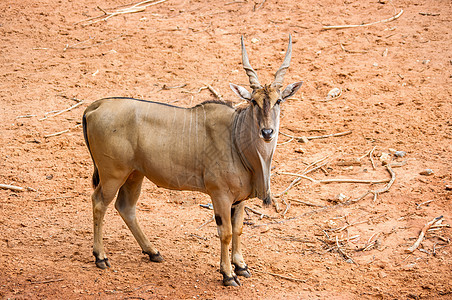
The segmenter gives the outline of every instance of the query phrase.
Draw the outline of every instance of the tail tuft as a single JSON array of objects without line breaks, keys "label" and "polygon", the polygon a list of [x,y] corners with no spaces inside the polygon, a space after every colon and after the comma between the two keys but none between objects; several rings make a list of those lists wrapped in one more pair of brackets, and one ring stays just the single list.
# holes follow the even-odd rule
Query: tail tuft
[{"label": "tail tuft", "polygon": [[98,170],[96,166],[94,166],[94,170],[93,174],[92,179],[93,188],[96,189],[99,184],[100,180],[99,178],[99,174]]},{"label": "tail tuft", "polygon": [[83,127],[83,131],[85,142],[87,146],[90,153],[90,155],[93,161],[94,166],[94,170],[92,178],[92,182],[94,190],[100,183],[99,173],[97,167],[93,158],[92,155],[88,139],[87,130],[87,126],[86,113],[84,113],[82,120]]}]

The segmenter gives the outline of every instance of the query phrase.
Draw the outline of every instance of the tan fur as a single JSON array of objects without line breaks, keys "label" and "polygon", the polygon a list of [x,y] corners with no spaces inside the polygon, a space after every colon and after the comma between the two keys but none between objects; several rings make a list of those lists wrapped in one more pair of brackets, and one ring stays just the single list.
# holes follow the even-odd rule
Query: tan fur
[{"label": "tan fur", "polygon": [[[106,259],[102,238],[102,221],[107,207],[113,200],[119,189],[118,199],[115,206],[137,240],[143,251],[151,255],[159,255],[157,251],[142,232],[135,217],[135,206],[139,196],[142,179],[146,177],[160,187],[178,190],[190,190],[204,192],[211,196],[215,214],[223,221],[218,229],[222,246],[220,270],[227,277],[234,276],[229,257],[228,249],[231,239],[233,244],[232,262],[242,267],[246,267],[241,252],[240,239],[243,223],[243,213],[238,213],[238,219],[231,221],[231,208],[233,204],[250,197],[269,197],[269,180],[269,165],[271,158],[266,158],[265,173],[259,158],[252,157],[267,146],[255,133],[255,139],[251,138],[252,118],[252,108],[238,111],[226,105],[218,103],[207,103],[188,109],[132,99],[103,99],[95,102],[87,108],[84,114],[87,143],[98,171],[99,184],[93,194],[94,240],[94,251],[97,261]],[[265,157],[273,153],[273,149],[268,153],[261,153]]]},{"label": "tan fur", "polygon": [[[253,98],[259,106],[263,110],[268,112],[276,103],[279,98],[279,92],[277,88],[273,87],[270,85],[264,85],[264,87],[260,89],[255,90],[253,94]],[[267,109],[264,108],[267,107]]]},{"label": "tan fur", "polygon": [[[94,236],[93,252],[98,267],[103,268],[110,266],[103,245],[103,221],[107,208],[117,195],[115,207],[131,231],[144,253],[149,254],[151,260],[158,262],[163,260],[158,251],[144,234],[139,225],[136,216],[136,206],[140,193],[142,181],[146,177],[158,186],[170,189],[199,191],[208,194],[211,198],[221,244],[220,271],[223,275],[223,284],[235,286],[239,284],[236,274],[246,277],[250,276],[243,258],[241,247],[244,211],[244,200],[254,197],[262,198],[266,204],[271,202],[270,178],[271,162],[276,146],[279,127],[279,101],[281,96],[289,97],[301,86],[301,82],[290,85],[280,94],[279,87],[290,60],[290,55],[286,55],[283,65],[275,77],[276,84],[261,86],[254,71],[249,64],[242,39],[244,66],[253,87],[252,95],[244,88],[230,84],[234,91],[242,98],[257,102],[244,109],[237,110],[221,102],[206,102],[191,108],[183,108],[144,100],[125,98],[109,98],[96,101],[85,110],[83,117],[84,137],[94,163],[93,183],[96,188],[92,196]],[[232,262],[236,272],[232,268],[228,250],[232,240]]]}]

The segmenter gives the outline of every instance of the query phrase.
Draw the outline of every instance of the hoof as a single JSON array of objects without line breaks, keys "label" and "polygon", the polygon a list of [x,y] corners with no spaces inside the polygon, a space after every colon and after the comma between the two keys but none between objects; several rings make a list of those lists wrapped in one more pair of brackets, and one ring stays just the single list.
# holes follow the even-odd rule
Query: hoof
[{"label": "hoof", "polygon": [[237,276],[234,276],[230,277],[223,274],[223,285],[226,286],[230,286],[237,287],[241,285],[241,284]]},{"label": "hoof", "polygon": [[110,267],[111,267],[110,262],[109,264],[108,258],[102,259],[98,259],[96,256],[96,262],[95,262],[97,267],[101,269],[106,269]]},{"label": "hoof", "polygon": [[158,251],[156,254],[150,253],[143,251],[143,254],[145,254],[149,255],[150,261],[154,262],[158,262],[159,263],[164,261],[163,257],[162,257]]},{"label": "hoof", "polygon": [[235,272],[238,276],[242,276],[246,278],[252,277],[249,271],[247,266],[243,267],[243,268],[235,264],[234,263],[235,268]]}]

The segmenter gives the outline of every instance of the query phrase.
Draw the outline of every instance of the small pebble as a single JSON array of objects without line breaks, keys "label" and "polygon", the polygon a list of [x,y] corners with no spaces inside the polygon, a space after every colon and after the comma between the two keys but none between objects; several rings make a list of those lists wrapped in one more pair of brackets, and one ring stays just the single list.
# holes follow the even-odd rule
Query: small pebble
[{"label": "small pebble", "polygon": [[309,139],[307,137],[303,136],[297,141],[304,143],[309,143]]},{"label": "small pebble", "polygon": [[262,228],[260,232],[261,233],[265,233],[269,231],[271,229],[267,226],[266,226]]},{"label": "small pebble", "polygon": [[382,162],[382,165],[386,165],[390,163],[391,159],[390,154],[388,153],[383,152],[380,157],[380,161]]},{"label": "small pebble", "polygon": [[336,87],[336,88],[331,89],[328,93],[326,99],[331,99],[336,98],[340,96],[342,92],[342,90]]},{"label": "small pebble", "polygon": [[430,176],[434,174],[433,170],[430,169],[426,169],[422,171],[418,174],[426,176]]},{"label": "small pebble", "polygon": [[305,153],[304,149],[300,148],[297,148],[294,150],[297,154],[298,153],[304,154]]},{"label": "small pebble", "polygon": [[404,157],[406,154],[406,152],[404,151],[397,151],[393,154],[397,157]]},{"label": "small pebble", "polygon": [[452,191],[452,185],[446,185],[445,188],[447,191]]},{"label": "small pebble", "polygon": [[336,198],[339,202],[342,202],[348,197],[341,193],[337,195]]}]

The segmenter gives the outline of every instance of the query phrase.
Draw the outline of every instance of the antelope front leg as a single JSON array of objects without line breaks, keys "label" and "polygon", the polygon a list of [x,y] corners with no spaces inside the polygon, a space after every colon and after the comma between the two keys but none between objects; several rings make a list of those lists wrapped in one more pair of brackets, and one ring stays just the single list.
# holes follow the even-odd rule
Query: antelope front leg
[{"label": "antelope front leg", "polygon": [[236,205],[233,205],[231,209],[232,225],[232,262],[235,267],[235,273],[240,276],[245,276],[243,277],[249,278],[251,275],[245,262],[242,255],[241,246],[241,236],[243,228],[244,210],[245,202],[243,201]]},{"label": "antelope front leg", "polygon": [[214,206],[215,219],[217,226],[218,234],[220,238],[221,246],[220,271],[223,276],[223,284],[226,286],[239,286],[240,282],[237,277],[232,268],[229,255],[229,245],[231,241],[232,237],[231,210],[231,204],[228,200],[223,202],[218,199],[214,199],[217,201],[212,201]]}]

